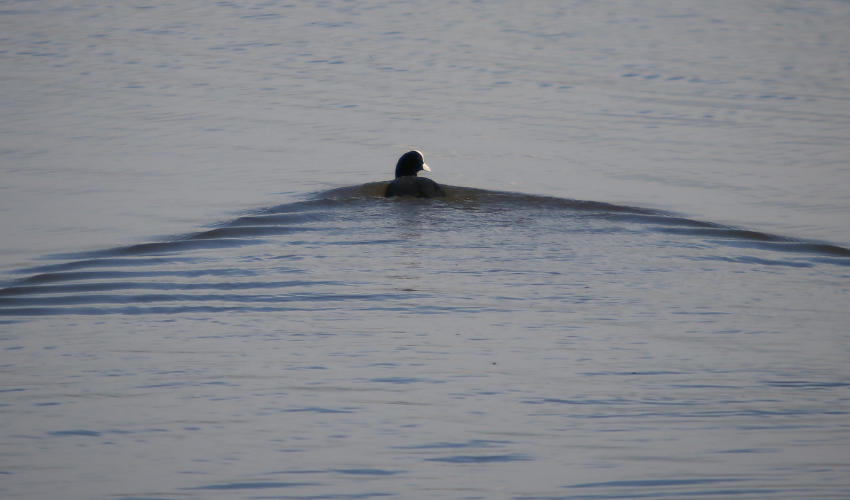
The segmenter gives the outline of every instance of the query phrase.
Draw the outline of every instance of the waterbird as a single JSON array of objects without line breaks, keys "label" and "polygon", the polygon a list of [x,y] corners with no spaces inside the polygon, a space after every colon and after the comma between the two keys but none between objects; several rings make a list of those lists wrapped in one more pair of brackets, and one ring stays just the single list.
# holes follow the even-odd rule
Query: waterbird
[{"label": "waterbird", "polygon": [[397,163],[395,171],[395,179],[388,184],[385,193],[385,197],[404,196],[422,198],[444,197],[446,193],[442,187],[431,179],[416,177],[419,171],[431,172],[430,168],[425,164],[423,154],[417,150],[407,152],[401,156]]}]

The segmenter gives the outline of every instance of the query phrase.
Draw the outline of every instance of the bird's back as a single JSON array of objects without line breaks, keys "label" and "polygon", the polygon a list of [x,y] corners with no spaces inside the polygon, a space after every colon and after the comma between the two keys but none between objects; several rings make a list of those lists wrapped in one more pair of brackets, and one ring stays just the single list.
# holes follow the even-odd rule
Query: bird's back
[{"label": "bird's back", "polygon": [[420,198],[433,198],[446,196],[445,190],[438,184],[431,179],[412,176],[399,177],[390,182],[385,193],[385,197],[406,196]]}]

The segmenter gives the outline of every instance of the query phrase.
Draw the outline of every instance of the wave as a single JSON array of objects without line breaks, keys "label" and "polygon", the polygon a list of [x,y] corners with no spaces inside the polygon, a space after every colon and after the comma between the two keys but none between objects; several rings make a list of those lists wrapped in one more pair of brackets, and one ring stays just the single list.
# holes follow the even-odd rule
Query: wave
[{"label": "wave", "polygon": [[[691,219],[643,208],[598,202],[449,186],[445,199],[384,199],[385,181],[318,192],[300,201],[259,209],[201,230],[157,241],[101,250],[50,255],[43,258],[54,262],[12,271],[21,278],[10,279],[0,291],[0,316],[17,316],[65,314],[167,314],[236,311],[285,311],[337,307],[387,309],[396,292],[387,292],[377,277],[388,272],[385,261],[400,249],[412,255],[425,245],[436,259],[487,253],[487,258],[506,263],[523,259],[532,263],[521,272],[560,274],[549,270],[555,260],[569,260],[569,248],[583,248],[606,255],[607,260],[622,258],[625,252],[643,251],[649,256],[665,253],[693,262],[712,261],[726,265],[769,266],[776,268],[809,268],[821,265],[850,266],[850,249],[825,242],[799,239]],[[535,256],[542,242],[554,248],[561,246],[566,257]],[[516,277],[504,274],[502,281],[506,284]],[[766,250],[786,257],[771,257]]]}]

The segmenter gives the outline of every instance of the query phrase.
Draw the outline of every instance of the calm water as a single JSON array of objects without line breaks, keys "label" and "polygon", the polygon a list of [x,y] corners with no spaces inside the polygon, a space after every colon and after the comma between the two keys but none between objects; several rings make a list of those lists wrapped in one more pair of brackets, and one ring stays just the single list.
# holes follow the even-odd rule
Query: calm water
[{"label": "calm water", "polygon": [[[13,1],[0,3],[0,374],[0,495],[9,499],[452,498],[569,499],[659,498],[834,499],[850,498],[850,332],[847,328],[850,281],[850,43],[848,2],[436,2],[96,3]],[[380,194],[399,154],[423,149],[434,179],[449,186],[444,200],[386,200]]]}]

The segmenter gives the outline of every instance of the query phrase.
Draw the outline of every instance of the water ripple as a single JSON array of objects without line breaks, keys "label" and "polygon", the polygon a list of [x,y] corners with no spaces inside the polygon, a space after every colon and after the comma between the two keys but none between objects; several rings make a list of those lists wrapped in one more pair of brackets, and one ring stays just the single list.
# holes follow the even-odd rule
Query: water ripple
[{"label": "water ripple", "polygon": [[[228,312],[280,312],[341,307],[374,310],[407,310],[399,301],[416,301],[419,314],[462,313],[510,310],[509,302],[523,303],[529,296],[500,293],[475,297],[454,296],[451,291],[460,275],[487,282],[490,275],[514,287],[538,286],[552,290],[539,298],[555,306],[562,298],[580,304],[589,298],[559,290],[573,260],[584,260],[594,251],[598,262],[614,262],[629,259],[678,259],[682,267],[701,262],[732,266],[759,266],[806,270],[827,264],[850,266],[850,250],[829,243],[807,241],[683,218],[636,207],[446,186],[448,197],[440,200],[385,199],[381,196],[385,182],[327,190],[303,201],[266,208],[225,221],[212,228],[161,241],[90,252],[48,256],[57,262],[14,271],[27,276],[13,280],[0,290],[0,316],[215,313]],[[395,259],[397,254],[424,257],[427,249],[434,286],[418,289],[400,286],[404,271],[375,269],[375,263]],[[464,258],[465,249],[473,249],[480,256],[475,262]],[[419,379],[387,378],[388,383],[411,383]],[[720,312],[689,310],[675,314],[716,314]],[[538,267],[545,264],[549,272],[540,275]],[[765,254],[785,253],[785,260]]]}]

